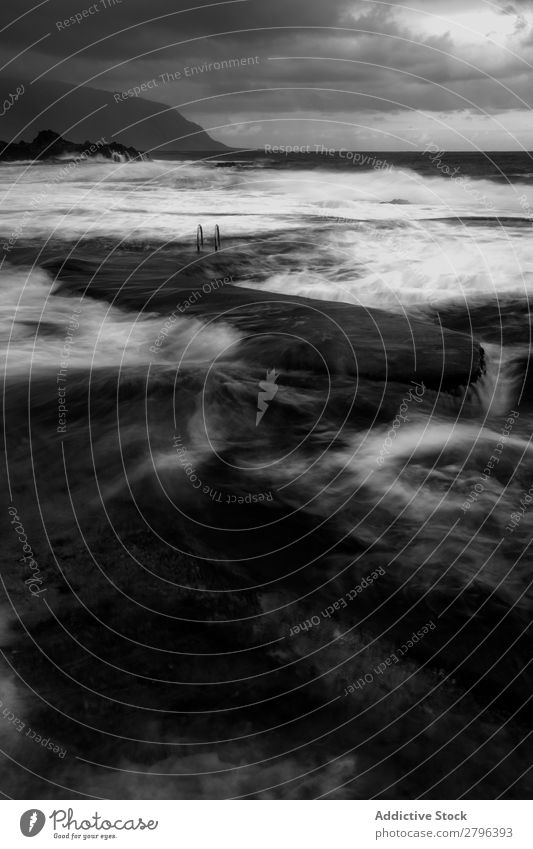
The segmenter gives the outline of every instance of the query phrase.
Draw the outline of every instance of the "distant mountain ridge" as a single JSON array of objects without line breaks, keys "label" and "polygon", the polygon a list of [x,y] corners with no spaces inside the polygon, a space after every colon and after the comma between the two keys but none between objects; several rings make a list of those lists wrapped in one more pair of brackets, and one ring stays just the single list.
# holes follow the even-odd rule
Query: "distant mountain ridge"
[{"label": "distant mountain ridge", "polygon": [[12,78],[2,78],[3,100],[23,87],[24,93],[14,100],[0,120],[0,136],[8,143],[16,141],[30,141],[45,127],[53,127],[61,135],[81,144],[85,139],[105,137],[110,142],[118,142],[157,155],[158,151],[204,151],[221,152],[229,150],[225,145],[211,138],[201,126],[184,118],[175,107],[133,96],[117,103],[112,92],[84,86],[77,88],[62,82],[41,80],[31,85]]}]

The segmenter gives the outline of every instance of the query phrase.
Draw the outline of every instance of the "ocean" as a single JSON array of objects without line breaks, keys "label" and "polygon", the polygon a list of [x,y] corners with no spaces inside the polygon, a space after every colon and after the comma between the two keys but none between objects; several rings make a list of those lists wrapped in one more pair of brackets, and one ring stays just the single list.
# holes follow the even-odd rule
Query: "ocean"
[{"label": "ocean", "polygon": [[533,385],[529,371],[533,277],[533,172],[530,153],[449,154],[432,149],[425,153],[268,153],[244,151],[209,157],[178,155],[141,162],[23,163],[0,165],[0,320],[3,373],[5,543],[2,570],[1,743],[11,765],[10,785],[16,798],[530,798],[531,539],[533,530]]}]

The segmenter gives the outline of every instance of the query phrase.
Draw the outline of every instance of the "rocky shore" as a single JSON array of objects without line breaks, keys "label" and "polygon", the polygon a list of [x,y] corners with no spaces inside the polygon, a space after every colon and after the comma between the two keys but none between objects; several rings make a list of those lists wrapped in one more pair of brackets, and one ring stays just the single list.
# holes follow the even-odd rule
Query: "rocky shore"
[{"label": "rocky shore", "polygon": [[78,143],[65,139],[57,133],[51,130],[43,130],[30,142],[8,142],[0,141],[0,161],[8,161],[49,160],[71,158],[92,158],[98,156],[117,162],[140,160],[149,160],[150,156],[135,149],[116,142],[109,142],[103,137],[96,142],[86,141],[82,143]]}]

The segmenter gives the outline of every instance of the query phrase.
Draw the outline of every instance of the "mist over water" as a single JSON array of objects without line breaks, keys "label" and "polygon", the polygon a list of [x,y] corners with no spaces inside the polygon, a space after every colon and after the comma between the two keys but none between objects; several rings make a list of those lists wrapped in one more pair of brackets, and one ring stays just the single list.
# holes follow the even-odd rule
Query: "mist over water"
[{"label": "mist over water", "polygon": [[[524,767],[523,723],[529,722],[531,571],[526,552],[533,529],[533,511],[519,507],[533,482],[529,296],[533,285],[531,210],[533,187],[519,155],[503,181],[465,161],[469,187],[399,158],[390,171],[242,158],[230,168],[196,160],[81,165],[59,180],[60,164],[0,166],[0,234],[5,253],[0,272],[0,328],[4,374],[7,486],[47,577],[46,606],[22,616],[60,667],[65,660],[53,611],[60,610],[67,629],[84,637],[68,665],[76,682],[92,687],[82,648],[98,649],[97,693],[113,692],[112,716],[93,691],[86,694],[88,728],[77,745],[80,761],[58,762],[54,781],[83,795],[136,797],[141,770],[154,772],[153,795],[199,794],[198,774],[209,774],[200,792],[215,796],[412,796],[417,790],[416,761],[430,757],[436,778],[430,797],[491,796],[517,779]],[[442,328],[473,335],[483,348],[483,375],[444,389],[409,372],[403,379],[361,374],[341,345],[315,349],[304,340],[306,316],[271,326],[266,305],[269,292],[275,308],[301,296],[311,317],[331,302],[377,309],[434,326],[436,357]],[[343,691],[429,621],[435,623],[399,668],[362,693],[358,714]],[[291,627],[312,618],[378,568],[385,572],[352,603],[291,638]],[[47,662],[67,718],[57,722],[57,734],[72,739],[82,698]],[[406,727],[415,740],[424,711],[435,720],[431,733],[410,747],[409,772],[395,756]],[[2,637],[3,645],[29,659],[16,612]],[[492,762],[485,744],[497,732],[500,757],[515,751],[497,775],[484,776]],[[370,744],[373,711],[390,711],[392,728]],[[109,743],[125,721],[136,745],[116,753]],[[6,577],[16,610],[28,603],[19,575]],[[38,721],[44,706],[21,693],[11,700]],[[100,644],[99,615],[116,629],[116,645]],[[467,736],[463,719],[477,710],[483,718]],[[22,776],[19,781],[45,796],[55,791]],[[12,735],[6,743],[20,756],[24,740]],[[136,616],[139,604],[147,616],[141,640]],[[204,251],[196,252],[196,225],[205,233]],[[214,225],[222,232],[222,251],[213,251]],[[259,392],[266,398],[266,413],[257,424]],[[457,744],[439,752],[457,725]],[[139,675],[136,699],[130,698],[131,675]],[[95,765],[111,761],[116,777]],[[201,741],[205,751],[178,748]],[[316,711],[314,727],[305,724],[308,711]],[[180,726],[180,711],[193,719]],[[64,583],[75,595],[63,598]]]}]

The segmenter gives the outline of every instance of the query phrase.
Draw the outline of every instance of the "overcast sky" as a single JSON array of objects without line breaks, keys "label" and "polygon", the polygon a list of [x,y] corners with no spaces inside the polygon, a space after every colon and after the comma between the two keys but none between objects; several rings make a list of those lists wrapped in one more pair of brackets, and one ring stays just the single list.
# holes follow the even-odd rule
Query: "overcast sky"
[{"label": "overcast sky", "polygon": [[[533,0],[495,3],[484,0],[406,0],[405,4],[372,0],[239,0],[211,4],[190,0],[95,0],[47,0],[31,4],[28,0],[2,0],[0,43],[1,73],[22,81],[39,77],[118,91],[151,82],[142,96],[179,108],[185,116],[202,124],[213,136],[233,146],[261,147],[265,144],[295,144],[382,150],[416,149],[430,142],[449,149],[533,149],[533,124],[530,111],[533,98]],[[234,59],[245,59],[249,62],[232,68],[192,70]],[[82,22],[63,23],[77,12]]]}]

